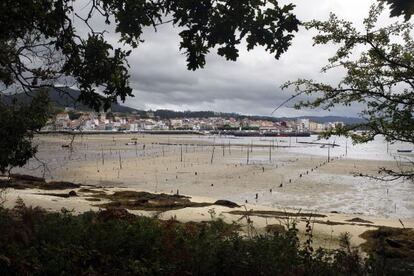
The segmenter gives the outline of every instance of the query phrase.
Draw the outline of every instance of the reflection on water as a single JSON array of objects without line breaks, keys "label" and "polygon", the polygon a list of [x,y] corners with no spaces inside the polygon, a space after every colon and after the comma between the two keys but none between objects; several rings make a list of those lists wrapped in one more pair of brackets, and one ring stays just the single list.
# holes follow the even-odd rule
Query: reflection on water
[{"label": "reflection on water", "polygon": [[[328,139],[318,139],[318,135],[313,135],[309,137],[240,137],[210,136],[201,138],[195,137],[192,139],[199,140],[203,140],[212,141],[218,144],[227,144],[264,145],[287,147],[286,151],[291,152],[324,156],[328,156],[328,148],[330,152],[331,156],[338,156],[347,153],[347,158],[352,159],[377,160],[387,160],[391,161],[397,158],[414,157],[414,153],[398,153],[397,149],[409,149],[414,151],[414,145],[407,143],[397,142],[387,145],[387,143],[382,136],[377,136],[373,141],[363,144],[353,144],[350,138],[334,136]],[[340,146],[329,147],[328,144],[334,144]],[[316,143],[314,144],[307,144],[309,143]]]}]

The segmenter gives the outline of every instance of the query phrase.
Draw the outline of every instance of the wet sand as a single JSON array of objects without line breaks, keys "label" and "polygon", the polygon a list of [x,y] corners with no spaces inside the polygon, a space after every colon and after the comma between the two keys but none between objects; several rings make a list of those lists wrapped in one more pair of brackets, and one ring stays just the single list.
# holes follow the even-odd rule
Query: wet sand
[{"label": "wet sand", "polygon": [[[385,182],[375,181],[358,175],[367,174],[377,176],[380,167],[396,168],[395,161],[363,160],[349,159],[341,155],[331,155],[331,162],[327,163],[327,157],[293,152],[301,148],[287,148],[270,145],[237,145],[237,140],[229,144],[214,144],[215,140],[192,136],[110,135],[86,135],[75,139],[73,152],[60,146],[69,142],[70,136],[39,136],[39,158],[46,161],[50,171],[46,171],[47,178],[108,187],[127,187],[152,192],[175,193],[197,196],[226,199],[241,203],[260,205],[276,208],[295,208],[309,211],[326,212],[334,211],[352,214],[361,214],[382,217],[409,218],[414,217],[414,184],[407,182]],[[33,171],[28,168],[16,171],[39,174],[42,168],[36,161],[31,161],[28,167],[39,168]],[[136,141],[138,145],[125,145]]]},{"label": "wet sand", "polygon": [[[248,233],[249,230],[255,234],[260,234],[265,233],[266,226],[271,225],[281,225],[286,227],[289,221],[290,225],[294,222],[299,232],[299,238],[303,241],[306,239],[305,234],[306,220],[311,221],[314,238],[314,246],[331,249],[339,247],[339,238],[341,234],[347,232],[351,234],[351,241],[353,245],[358,246],[366,241],[359,236],[367,230],[374,230],[381,226],[403,228],[402,222],[405,228],[414,228],[414,219],[405,219],[401,220],[389,218],[375,218],[367,216],[358,216],[346,214],[328,213],[315,213],[312,215],[305,215],[302,210],[284,209],[275,209],[263,206],[245,204],[238,208],[231,208],[215,205],[204,207],[185,208],[176,210],[164,211],[127,210],[135,215],[154,216],[165,220],[172,219],[176,219],[183,222],[201,222],[219,218],[228,223],[236,223],[242,226],[243,233]],[[74,190],[79,196],[66,198],[48,195],[44,195],[44,190],[34,189],[19,190],[11,189],[7,189],[5,196],[6,199],[5,206],[9,208],[13,207],[17,199],[21,198],[27,206],[39,206],[51,212],[58,212],[63,209],[77,214],[89,211],[99,211],[101,208],[97,206],[108,201],[102,200],[98,202],[88,200],[91,195],[82,193],[80,189],[64,190],[59,190],[58,193],[63,194]],[[133,189],[127,188],[93,188],[97,191],[105,191],[108,195],[118,191],[130,191]],[[247,217],[242,214],[232,214],[235,212],[245,212],[246,210],[253,212],[265,211],[269,215],[249,215],[249,221],[252,223],[247,223]],[[192,202],[208,202],[213,203],[216,199],[201,197],[191,197]],[[356,218],[368,221],[367,223],[362,222],[351,222]],[[294,216],[288,214],[298,214]]]},{"label": "wet sand", "polygon": [[[333,240],[337,240],[339,233],[348,232],[352,234],[354,243],[358,244],[363,241],[358,235],[373,227],[365,225],[327,225],[327,221],[343,222],[356,217],[368,219],[378,225],[401,227],[400,217],[406,227],[414,227],[414,187],[408,183],[396,184],[373,181],[357,175],[362,174],[377,175],[378,169],[385,166],[392,168],[396,166],[395,162],[389,161],[347,159],[343,154],[330,156],[332,160],[328,163],[326,157],[289,151],[289,148],[278,147],[272,143],[268,145],[254,145],[238,144],[236,140],[230,144],[218,144],[212,139],[199,138],[192,136],[169,136],[131,135],[86,135],[75,138],[72,151],[61,146],[69,143],[71,137],[63,135],[44,135],[36,137],[36,141],[39,145],[38,157],[47,163],[46,178],[100,186],[110,191],[122,188],[131,190],[161,193],[177,193],[192,196],[194,201],[212,202],[218,199],[226,199],[245,205],[247,209],[262,210],[286,210],[327,214],[322,223],[315,223],[315,230],[318,234],[318,243],[329,248]],[[52,210],[59,210],[63,207],[81,212],[91,209],[97,210],[93,203],[81,198],[59,198],[41,195],[29,190],[21,191],[9,190],[8,196],[10,207],[18,196],[22,197],[28,205],[39,205]],[[183,221],[199,221],[211,219],[209,211],[213,207],[203,207],[168,211],[161,214],[162,218],[176,217]],[[279,218],[253,216],[253,223],[261,232],[267,224],[284,224]],[[37,161],[31,160],[26,168],[15,170],[22,173],[41,175],[44,168]],[[222,217],[228,222],[237,221],[241,216],[228,214],[229,208],[214,207],[216,215]],[[297,225],[303,230],[305,223],[300,220]],[[152,214],[144,211],[132,211],[141,214]],[[138,144],[125,145],[136,141]]]}]

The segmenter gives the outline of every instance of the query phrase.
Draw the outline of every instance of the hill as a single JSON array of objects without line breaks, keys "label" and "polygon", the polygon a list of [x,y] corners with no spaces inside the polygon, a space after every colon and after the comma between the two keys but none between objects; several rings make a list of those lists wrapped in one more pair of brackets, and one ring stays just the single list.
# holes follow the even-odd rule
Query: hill
[{"label": "hill", "polygon": [[[92,109],[85,105],[77,101],[81,91],[65,87],[60,87],[58,88],[50,88],[48,92],[50,100],[54,106],[58,108],[62,108],[69,107],[79,111],[92,111]],[[18,102],[25,103],[30,103],[31,99],[38,91],[35,91],[30,94],[22,93],[5,96],[5,102],[11,102],[12,99],[16,99]],[[138,110],[116,103],[111,104],[111,112],[130,113]]]},{"label": "hill", "polygon": [[[235,113],[229,113],[209,111],[177,111],[162,109],[159,110],[151,111],[154,115],[154,116],[162,119],[183,118],[202,118],[215,117],[243,119],[260,120],[267,120],[275,122],[279,121],[301,119],[308,119],[319,123],[334,122],[341,121],[349,125],[365,122],[362,118],[335,116],[313,116],[291,117],[279,117],[279,118],[268,116],[250,115],[246,115]],[[76,100],[80,96],[80,91],[69,88],[61,87],[59,88],[53,88],[49,89],[49,97],[53,105],[58,108],[62,108],[69,107],[79,111],[92,111],[92,109]],[[147,111],[132,108],[114,102],[111,107],[111,112],[122,113],[129,113],[136,112],[143,117],[147,117]],[[18,102],[29,103],[33,95],[28,95],[23,93],[6,96],[5,100],[10,102],[14,97]]]},{"label": "hill", "polygon": [[[311,121],[319,123],[336,122],[344,122],[344,123],[349,125],[358,124],[366,122],[364,119],[355,117],[332,116],[302,116],[300,117],[296,117],[293,119],[308,119]],[[278,119],[282,120],[286,120],[291,119],[293,118],[284,117]]]},{"label": "hill", "polygon": [[217,117],[242,119],[261,120],[267,120],[275,122],[280,121],[289,120],[304,119],[308,119],[315,122],[321,123],[334,122],[338,122],[340,121],[346,124],[354,124],[363,123],[364,119],[354,117],[332,116],[312,116],[290,117],[274,117],[268,116],[250,115],[246,115],[234,113],[227,113],[208,111],[183,111],[161,110],[153,111],[154,115],[163,119],[180,118],[200,118]]}]

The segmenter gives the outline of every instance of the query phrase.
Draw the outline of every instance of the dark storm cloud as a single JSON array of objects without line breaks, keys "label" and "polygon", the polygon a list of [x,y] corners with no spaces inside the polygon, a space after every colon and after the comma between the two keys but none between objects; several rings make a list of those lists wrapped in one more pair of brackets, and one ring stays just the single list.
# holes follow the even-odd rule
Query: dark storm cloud
[{"label": "dark storm cloud", "polygon": [[[205,68],[193,72],[186,69],[185,55],[179,51],[179,29],[173,28],[170,24],[159,27],[157,32],[150,28],[146,29],[143,36],[145,42],[134,50],[129,60],[131,79],[131,85],[134,91],[135,98],[128,98],[125,104],[137,108],[149,109],[164,108],[180,110],[209,110],[252,114],[269,115],[275,107],[290,97],[292,91],[281,91],[280,85],[289,80],[294,80],[298,78],[307,78],[335,83],[341,76],[343,72],[338,71],[327,74],[320,74],[320,68],[326,64],[329,57],[333,55],[335,47],[330,46],[312,47],[312,37],[313,33],[302,29],[296,36],[289,51],[278,60],[260,48],[247,52],[244,47],[240,49],[240,57],[237,62],[230,62],[216,55],[214,49],[207,57],[207,63]],[[358,0],[345,1],[341,0],[323,0],[317,1],[299,0],[291,1],[297,5],[295,12],[301,20],[322,19],[327,19],[331,11],[343,17],[360,25],[366,15],[373,0],[362,1]],[[328,111],[314,110],[307,110],[297,111],[292,108],[293,102],[277,111],[275,116],[320,115],[327,115]],[[356,107],[340,107],[333,110],[336,115],[356,115],[360,108]],[[117,37],[111,30],[107,37],[112,42],[117,42]],[[95,22],[96,25],[106,28],[102,22]],[[282,4],[290,2],[285,0]]]}]

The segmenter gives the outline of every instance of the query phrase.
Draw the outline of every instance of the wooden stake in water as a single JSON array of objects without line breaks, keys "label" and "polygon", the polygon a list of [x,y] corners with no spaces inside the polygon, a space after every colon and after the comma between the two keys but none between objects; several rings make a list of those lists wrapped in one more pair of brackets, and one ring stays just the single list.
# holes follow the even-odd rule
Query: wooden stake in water
[{"label": "wooden stake in water", "polygon": [[330,148],[328,145],[328,162],[330,162]]},{"label": "wooden stake in water", "polygon": [[231,144],[229,140],[228,145],[229,155],[231,155]]},{"label": "wooden stake in water", "polygon": [[273,161],[272,160],[272,152],[271,154],[272,149],[271,142],[269,144],[269,162]]},{"label": "wooden stake in water", "polygon": [[215,146],[213,146],[211,158],[211,165],[213,162],[214,156]]},{"label": "wooden stake in water", "polygon": [[348,141],[347,143],[348,139],[346,139],[346,143],[345,154],[347,157],[348,147]]},{"label": "wooden stake in water", "polygon": [[181,156],[180,154],[181,158],[180,156],[180,162],[183,162],[183,147],[181,143]]},{"label": "wooden stake in water", "polygon": [[120,151],[118,151],[119,155],[119,169],[122,169],[122,162],[121,155]]},{"label": "wooden stake in water", "polygon": [[247,158],[246,156],[247,160],[246,163],[249,164],[249,148],[247,148]]},{"label": "wooden stake in water", "polygon": [[104,154],[103,149],[102,147],[101,151],[102,165],[104,165]]},{"label": "wooden stake in water", "polygon": [[222,148],[222,152],[224,158],[225,155],[225,147],[223,143]]}]

